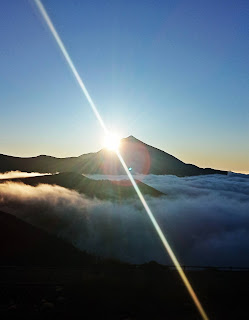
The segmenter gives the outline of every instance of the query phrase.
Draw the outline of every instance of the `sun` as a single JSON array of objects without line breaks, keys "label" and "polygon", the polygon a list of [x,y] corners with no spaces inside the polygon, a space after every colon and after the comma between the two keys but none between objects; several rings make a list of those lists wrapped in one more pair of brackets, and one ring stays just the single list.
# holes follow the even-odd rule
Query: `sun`
[{"label": "sun", "polygon": [[112,151],[117,151],[119,147],[120,141],[120,137],[119,139],[118,135],[114,134],[108,134],[105,138],[104,147],[109,150]]}]

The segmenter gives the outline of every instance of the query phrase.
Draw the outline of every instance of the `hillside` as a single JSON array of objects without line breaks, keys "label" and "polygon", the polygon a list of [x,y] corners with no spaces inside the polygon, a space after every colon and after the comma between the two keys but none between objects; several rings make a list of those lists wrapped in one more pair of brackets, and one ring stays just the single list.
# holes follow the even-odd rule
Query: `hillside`
[{"label": "hillside", "polygon": [[30,266],[34,265],[43,266],[72,266],[81,265],[81,266],[94,263],[96,259],[92,255],[82,252],[63,240],[23,221],[10,214],[6,213],[0,211],[0,243],[1,261],[0,265],[25,265]]},{"label": "hillside", "polygon": [[[36,186],[39,184],[43,184],[58,185],[69,189],[74,190],[87,196],[92,198],[95,197],[104,200],[124,200],[133,197],[137,197],[136,192],[133,187],[129,181],[120,181],[118,182],[106,180],[96,180],[90,179],[80,174],[68,172],[57,174],[26,178],[7,179],[8,181],[19,182],[29,185]],[[157,190],[139,181],[137,181],[140,189],[143,195],[149,195],[155,197],[160,196],[164,194]],[[6,182],[6,180],[0,180],[0,183]]]}]

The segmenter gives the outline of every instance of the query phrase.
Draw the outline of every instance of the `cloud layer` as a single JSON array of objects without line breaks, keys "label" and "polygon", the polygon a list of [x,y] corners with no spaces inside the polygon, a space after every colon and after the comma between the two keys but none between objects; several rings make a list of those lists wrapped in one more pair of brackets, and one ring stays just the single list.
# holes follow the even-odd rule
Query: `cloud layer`
[{"label": "cloud layer", "polygon": [[[188,265],[238,266],[249,266],[249,181],[248,176],[238,175],[230,175],[226,176],[216,175],[181,178],[173,176],[158,176],[150,175],[145,177],[138,177],[148,184],[167,194],[167,197],[155,198],[146,198],[148,203],[181,263]],[[54,233],[72,243],[79,248],[104,256],[117,258],[135,263],[140,263],[152,260],[167,264],[171,263],[160,242],[146,213],[138,200],[127,201],[124,205],[95,199],[89,199],[75,192],[56,186],[43,185],[32,187],[17,183],[8,182],[0,184],[0,209],[10,212],[31,223]]]},{"label": "cloud layer", "polygon": [[8,171],[10,172],[0,173],[0,180],[5,179],[22,178],[28,177],[32,177],[44,175],[51,175],[48,173],[44,174],[44,173],[33,172],[29,173],[31,172],[12,171]]}]

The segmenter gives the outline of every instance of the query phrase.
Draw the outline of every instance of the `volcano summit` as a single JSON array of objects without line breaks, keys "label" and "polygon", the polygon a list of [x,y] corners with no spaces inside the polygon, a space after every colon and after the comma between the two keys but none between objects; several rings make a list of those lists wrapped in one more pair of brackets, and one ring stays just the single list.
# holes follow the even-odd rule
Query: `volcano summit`
[{"label": "volcano summit", "polygon": [[[5,155],[0,155],[0,172],[4,172],[16,170],[30,172],[48,173],[65,172],[74,172],[82,174],[107,174],[112,175],[125,174],[124,170],[115,153],[105,149],[102,149],[95,153],[84,154],[78,157],[58,158],[45,155],[41,155],[36,157],[24,158],[16,157]],[[148,145],[132,136],[130,136],[121,140],[119,149],[121,154],[127,165],[134,174],[176,175],[180,177],[211,174],[227,174],[227,172],[208,168],[201,168],[194,165],[185,163],[173,156],[152,146]]]}]

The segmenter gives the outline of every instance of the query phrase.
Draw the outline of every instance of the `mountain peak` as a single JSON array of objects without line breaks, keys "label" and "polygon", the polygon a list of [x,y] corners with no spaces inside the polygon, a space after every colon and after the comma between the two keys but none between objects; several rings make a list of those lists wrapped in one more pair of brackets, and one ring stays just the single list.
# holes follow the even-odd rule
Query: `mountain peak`
[{"label": "mountain peak", "polygon": [[127,141],[131,141],[135,142],[136,141],[137,142],[141,140],[139,140],[132,135],[128,136],[127,138],[121,139]]},{"label": "mountain peak", "polygon": [[[28,172],[36,171],[42,173],[50,172],[50,173],[70,171],[86,174],[125,174],[124,170],[117,157],[111,153],[106,151],[106,149],[103,149],[96,153],[85,154],[79,157],[63,158],[56,158],[48,156],[44,156],[29,158],[23,158],[4,156],[0,156],[0,171],[4,172],[16,170]],[[207,174],[225,174],[228,172],[218,170],[197,168],[199,167],[190,164],[186,164],[173,156],[161,150],[147,144],[131,135],[121,140],[120,149],[120,153],[128,167],[131,168],[133,173],[146,174],[189,176]]]}]

